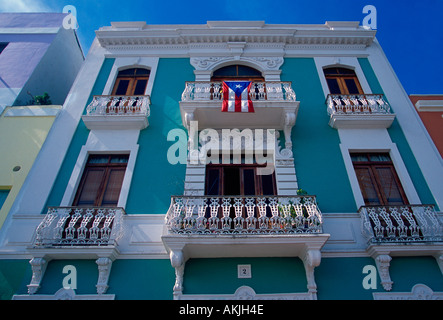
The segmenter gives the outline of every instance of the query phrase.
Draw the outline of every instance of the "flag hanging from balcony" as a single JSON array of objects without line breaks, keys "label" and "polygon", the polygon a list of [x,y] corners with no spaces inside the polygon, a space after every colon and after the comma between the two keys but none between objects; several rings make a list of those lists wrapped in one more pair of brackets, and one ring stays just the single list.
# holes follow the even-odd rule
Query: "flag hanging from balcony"
[{"label": "flag hanging from balcony", "polygon": [[253,104],[250,98],[250,90],[252,83],[251,81],[223,81],[223,95],[222,112],[254,112]]}]

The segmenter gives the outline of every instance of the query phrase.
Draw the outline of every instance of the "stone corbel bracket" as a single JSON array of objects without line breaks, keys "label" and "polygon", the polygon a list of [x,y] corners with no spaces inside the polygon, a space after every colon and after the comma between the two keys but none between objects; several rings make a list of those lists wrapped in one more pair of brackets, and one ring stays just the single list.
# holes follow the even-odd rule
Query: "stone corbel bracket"
[{"label": "stone corbel bracket", "polygon": [[415,246],[411,244],[407,246],[403,245],[388,245],[384,246],[376,245],[371,245],[367,250],[368,253],[375,261],[377,269],[381,282],[382,287],[387,291],[392,291],[393,283],[390,276],[390,264],[392,257],[403,256],[409,256],[426,255],[434,257],[443,275],[443,251],[441,251],[441,245],[419,245]]},{"label": "stone corbel bracket", "polygon": [[37,258],[33,258],[28,262],[31,264],[32,272],[32,277],[31,282],[28,286],[27,284],[28,290],[28,294],[32,295],[36,293],[40,287],[40,284],[44,275],[47,266],[47,262],[44,258],[40,257],[35,257]]},{"label": "stone corbel bracket", "polygon": [[317,287],[315,280],[314,271],[315,267],[319,267],[321,260],[321,254],[320,250],[314,249],[310,249],[306,250],[305,255],[301,257],[305,268],[307,283],[308,292],[316,299]]},{"label": "stone corbel bracket", "polygon": [[[285,138],[285,148],[291,150],[292,148],[292,141],[291,137],[292,129],[295,124],[297,115],[297,113],[292,111],[292,112],[288,110],[284,113],[284,130],[283,130]],[[295,109],[298,110],[298,109],[299,108]]]},{"label": "stone corbel bracket", "polygon": [[174,300],[177,300],[183,293],[183,282],[185,263],[185,259],[182,250],[171,250],[170,253],[170,258],[171,264],[175,271],[176,278],[173,290],[173,294]]},{"label": "stone corbel bracket", "polygon": [[383,288],[387,291],[388,291],[392,290],[393,281],[391,280],[390,275],[389,269],[390,267],[390,263],[392,259],[388,254],[380,254],[374,258],[376,263],[376,264]]},{"label": "stone corbel bracket", "polygon": [[[43,278],[48,264],[54,257],[54,255],[49,254],[35,255],[29,262],[32,268],[32,276],[31,281],[29,285],[27,285],[28,289],[28,295],[35,295],[40,288],[41,282]],[[110,274],[112,263],[116,257],[114,254],[106,255],[91,255],[85,254],[82,258],[92,258],[95,256],[99,274],[96,286],[98,295],[104,295],[108,288],[108,282]],[[67,255],[60,255],[60,258],[63,258]],[[75,258],[75,255],[72,256]]]}]

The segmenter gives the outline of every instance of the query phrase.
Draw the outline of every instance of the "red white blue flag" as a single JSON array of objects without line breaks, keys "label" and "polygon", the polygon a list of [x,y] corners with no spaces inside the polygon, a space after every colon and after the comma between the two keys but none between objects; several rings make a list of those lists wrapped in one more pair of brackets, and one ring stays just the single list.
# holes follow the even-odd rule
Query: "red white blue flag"
[{"label": "red white blue flag", "polygon": [[223,81],[223,95],[222,112],[254,112],[253,104],[250,98],[250,90],[252,83],[251,81]]}]

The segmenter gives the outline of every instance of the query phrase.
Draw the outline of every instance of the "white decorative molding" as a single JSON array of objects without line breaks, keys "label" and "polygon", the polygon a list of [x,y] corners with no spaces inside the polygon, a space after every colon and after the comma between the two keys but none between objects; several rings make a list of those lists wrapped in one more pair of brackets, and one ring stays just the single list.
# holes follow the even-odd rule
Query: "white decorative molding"
[{"label": "white decorative molding", "polygon": [[374,292],[373,295],[374,300],[443,300],[443,292],[435,292],[429,287],[423,284],[416,284],[411,290],[411,292],[394,292],[390,293],[382,292]]},{"label": "white decorative molding", "polygon": [[415,105],[418,111],[421,112],[443,112],[443,96],[441,100],[418,100]]},{"label": "white decorative molding", "polygon": [[11,300],[115,300],[115,294],[100,294],[96,295],[92,294],[77,295],[73,289],[60,288],[54,295],[14,295]]},{"label": "white decorative molding", "polygon": [[3,116],[6,117],[30,117],[28,116],[37,117],[47,117],[56,116],[60,111],[62,107],[61,105],[30,105],[28,106],[22,106],[6,107]]},{"label": "white decorative molding", "polygon": [[[243,64],[252,67],[261,71],[266,81],[280,81],[280,75],[281,71],[280,68],[284,62],[283,54],[280,56],[272,56],[268,57],[264,56],[239,56],[241,55],[234,56],[232,55],[233,49],[225,56],[199,56],[191,57],[190,61],[192,66],[195,67],[196,81],[210,81],[211,76],[213,71],[221,67],[231,64]],[[237,46],[233,47],[231,43],[231,48],[236,48],[236,52],[233,54],[238,54],[241,47]]]},{"label": "white decorative molding", "polygon": [[236,290],[234,294],[204,294],[200,295],[196,294],[182,294],[177,296],[178,300],[316,300],[316,296],[310,292],[294,293],[286,293],[264,294],[257,294],[254,289],[248,286],[241,286]]}]

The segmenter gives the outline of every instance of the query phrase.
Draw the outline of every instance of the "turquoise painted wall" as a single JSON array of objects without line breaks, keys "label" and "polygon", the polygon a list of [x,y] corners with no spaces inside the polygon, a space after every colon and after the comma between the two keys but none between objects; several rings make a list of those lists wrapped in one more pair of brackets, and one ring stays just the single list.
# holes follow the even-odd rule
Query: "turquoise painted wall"
[{"label": "turquoise painted wall", "polygon": [[[398,121],[395,119],[388,132],[392,140],[397,146],[413,183],[422,203],[427,204],[436,204],[431,192],[415,158]],[[367,58],[357,58],[373,93],[384,93],[376,76]],[[403,106],[391,105],[393,111],[395,114],[395,109]]]},{"label": "turquoise painted wall", "polygon": [[[252,287],[257,294],[272,293],[280,293],[303,292],[307,292],[307,284],[305,272],[302,261],[298,258],[226,258],[204,259],[189,259],[186,264],[183,284],[184,288],[183,294],[234,294],[239,287],[244,285]],[[238,279],[237,266],[242,264],[250,264],[251,268],[252,278],[244,279]]]},{"label": "turquoise painted wall", "polygon": [[31,267],[28,260],[0,260],[0,300],[10,300],[14,294],[20,293],[27,294],[27,289],[26,285],[30,283],[31,278],[32,274]]},{"label": "turquoise painted wall", "polygon": [[[246,285],[251,287],[258,293],[279,293],[306,292],[306,278],[303,263],[299,258],[220,258],[218,259],[190,259],[185,266],[184,285],[184,294],[232,294],[239,286]],[[107,294],[115,294],[117,300],[171,300],[175,278],[175,273],[168,259],[130,259],[113,261]],[[377,289],[363,289],[363,278],[368,275],[362,273],[365,265],[375,266],[375,261],[367,256],[359,258],[322,258],[321,263],[315,270],[315,274],[318,291],[317,296],[319,300],[373,300],[372,292],[385,292],[380,283],[380,279],[377,273]],[[392,292],[410,292],[413,286],[419,283],[426,285],[436,292],[443,292],[443,278],[435,258],[428,256],[421,257],[394,257],[391,262],[390,270],[391,280],[394,282]],[[77,269],[77,294],[95,294],[98,271],[95,260],[53,260],[49,262],[38,294],[53,294],[62,287],[63,279],[67,274],[63,274],[63,266],[72,265]],[[32,273],[28,260],[0,260],[0,300],[10,300],[13,294],[27,294],[27,286],[30,282]],[[252,272],[252,279],[237,279],[237,264],[251,264]]]},{"label": "turquoise painted wall", "polygon": [[340,142],[337,130],[328,126],[329,118],[320,81],[313,58],[286,58],[282,66],[281,81],[292,81],[292,85],[295,92],[297,101],[301,101],[296,123],[292,131],[293,150],[296,173],[299,187],[305,190],[312,195],[316,195],[321,212],[356,212],[357,209],[339,146]]},{"label": "turquoise painted wall", "polygon": [[[365,289],[363,286],[363,280],[368,274],[363,273],[364,266],[369,265],[375,266],[375,261],[371,258],[360,257],[362,258],[322,258],[321,263],[315,270],[316,281],[318,288],[318,292],[317,296],[319,300],[373,300],[372,292],[386,292],[383,288],[380,282],[380,278],[377,271],[377,289]],[[434,257],[394,257],[391,262],[390,271],[391,280],[394,282],[391,292],[410,292],[414,285],[420,283],[427,285],[434,291],[443,291],[443,276]]]},{"label": "turquoise painted wall", "polygon": [[[126,208],[126,214],[144,214],[148,213],[163,214],[169,209],[171,195],[183,194],[185,174],[185,164],[170,165],[167,159],[167,151],[174,142],[167,141],[167,134],[172,129],[183,128],[180,114],[179,103],[186,82],[194,79],[193,69],[188,59],[160,59],[151,96],[151,109],[148,128],[141,131],[138,142],[139,149]],[[85,127],[84,122],[80,121],[55,184],[47,202],[47,206],[59,206],[81,148],[86,142],[90,131]],[[93,95],[101,95],[114,63],[114,59],[105,59],[87,104],[92,100]]]},{"label": "turquoise painted wall", "polygon": [[[172,299],[172,290],[175,280],[175,273],[168,259],[150,260],[134,260],[116,260],[112,264],[108,290],[106,294],[115,294],[117,300],[168,300]],[[77,280],[77,285],[76,294],[97,294],[96,287],[98,276],[98,269],[95,260],[52,260],[48,264],[45,274],[42,280],[38,294],[53,294],[63,287],[63,280],[68,274],[63,272],[63,268],[68,265],[74,266],[76,270]],[[22,286],[19,293],[26,294],[27,290],[26,286]]]},{"label": "turquoise painted wall", "polygon": [[127,260],[115,260],[112,266],[108,292],[107,293],[116,295],[116,299],[121,300],[172,300],[173,289],[175,282],[175,271],[172,267],[169,259],[162,259],[134,260],[131,259]]},{"label": "turquoise painted wall", "polygon": [[167,159],[167,151],[175,143],[167,140],[167,135],[171,129],[183,129],[179,105],[181,95],[185,88],[185,82],[194,80],[193,68],[188,59],[176,58],[163,58],[159,61],[151,97],[151,111],[149,119],[149,127],[141,131],[138,142],[140,146],[129,195],[125,212],[133,214],[165,214],[170,206],[171,196],[183,194],[186,165],[182,164],[171,165]]}]

